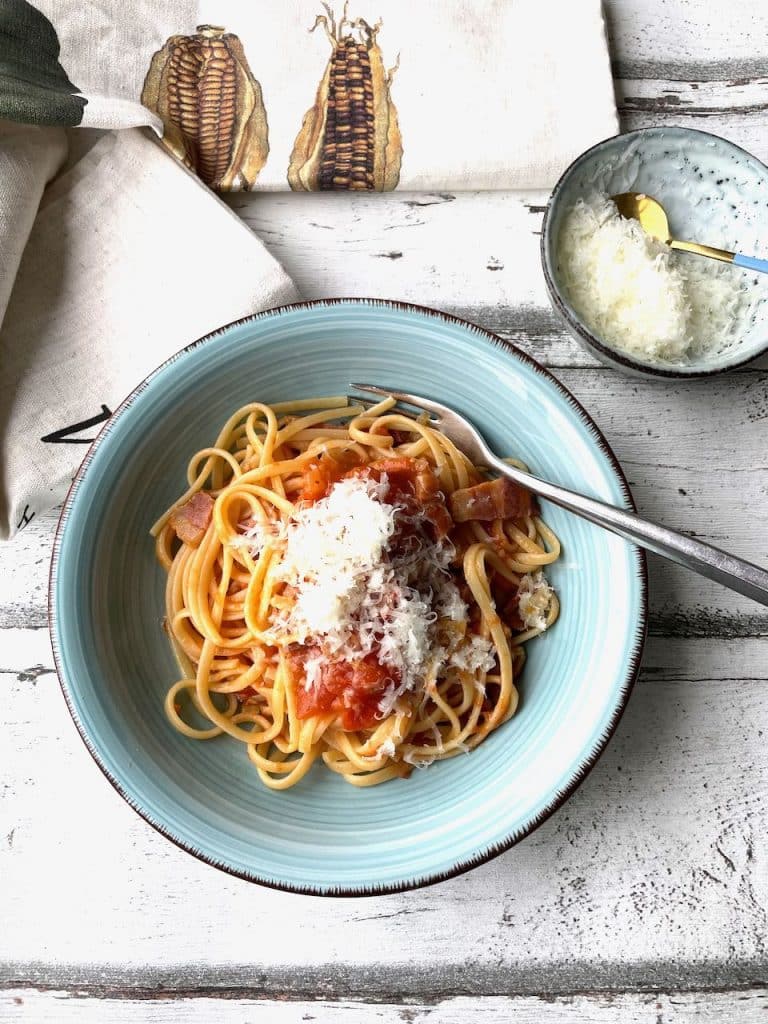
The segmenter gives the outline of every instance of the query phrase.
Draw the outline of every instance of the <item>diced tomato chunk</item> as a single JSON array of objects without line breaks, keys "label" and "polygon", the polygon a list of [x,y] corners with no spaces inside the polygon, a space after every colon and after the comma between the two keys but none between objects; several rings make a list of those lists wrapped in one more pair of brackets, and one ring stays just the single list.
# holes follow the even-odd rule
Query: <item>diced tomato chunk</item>
[{"label": "diced tomato chunk", "polygon": [[257,691],[253,686],[249,685],[234,693],[239,703],[243,703],[251,698],[257,696]]},{"label": "diced tomato chunk", "polygon": [[422,459],[417,459],[406,456],[396,456],[379,459],[370,464],[370,469],[379,476],[384,473],[389,475],[401,473],[409,476],[422,466],[427,466],[426,460]]},{"label": "diced tomato chunk", "polygon": [[322,665],[319,678],[311,688],[304,687],[304,664],[308,657],[317,655],[317,648],[298,646],[291,651],[289,658],[293,672],[298,684],[296,689],[297,715],[301,720],[313,715],[334,712],[339,716],[342,728],[347,731],[372,728],[377,724],[380,701],[389,683],[393,680],[395,673],[390,669],[381,665],[375,656],[371,654],[353,662],[347,661],[327,661]]},{"label": "diced tomato chunk", "polygon": [[359,458],[357,454],[344,449],[330,449],[309,462],[303,472],[303,482],[300,500],[313,502],[327,496],[332,486],[346,475],[352,467],[359,465]]},{"label": "diced tomato chunk", "polygon": [[430,464],[424,459],[403,456],[379,459],[367,465],[356,467],[345,475],[380,481],[385,477],[389,489],[385,499],[389,502],[403,506],[405,512],[410,515],[421,513],[433,524],[436,539],[445,538],[454,524],[440,489],[439,481]]}]

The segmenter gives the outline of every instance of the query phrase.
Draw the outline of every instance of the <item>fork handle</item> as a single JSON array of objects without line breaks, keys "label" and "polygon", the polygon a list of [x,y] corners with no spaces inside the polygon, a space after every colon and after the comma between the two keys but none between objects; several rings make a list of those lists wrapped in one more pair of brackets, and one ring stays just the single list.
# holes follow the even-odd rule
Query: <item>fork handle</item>
[{"label": "fork handle", "polygon": [[544,481],[505,463],[489,452],[488,465],[495,471],[522,485],[539,496],[635,543],[754,600],[768,606],[768,572],[762,568],[712,546],[658,524],[643,519],[636,514]]}]

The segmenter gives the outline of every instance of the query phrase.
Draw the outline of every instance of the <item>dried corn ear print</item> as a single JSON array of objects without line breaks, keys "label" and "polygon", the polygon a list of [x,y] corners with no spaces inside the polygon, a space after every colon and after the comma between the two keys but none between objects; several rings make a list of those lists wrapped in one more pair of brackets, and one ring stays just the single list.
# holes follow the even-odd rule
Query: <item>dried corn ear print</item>
[{"label": "dried corn ear print", "polygon": [[163,141],[174,154],[197,173],[211,188],[223,191],[251,189],[269,153],[267,119],[260,85],[251,72],[241,43],[237,36],[218,26],[200,25],[193,36],[172,35],[161,49],[154,54],[142,91],[141,102],[159,115],[165,126]]},{"label": "dried corn ear print", "polygon": [[331,44],[332,55],[317,91],[315,103],[305,116],[293,149],[287,180],[293,190],[365,190],[388,191],[397,187],[403,150],[396,109],[390,95],[392,77],[397,66],[386,71],[377,41],[381,20],[372,26],[360,18],[350,21],[346,2],[341,19],[337,22],[328,4],[323,4],[326,14],[319,14],[311,31],[322,25]]}]

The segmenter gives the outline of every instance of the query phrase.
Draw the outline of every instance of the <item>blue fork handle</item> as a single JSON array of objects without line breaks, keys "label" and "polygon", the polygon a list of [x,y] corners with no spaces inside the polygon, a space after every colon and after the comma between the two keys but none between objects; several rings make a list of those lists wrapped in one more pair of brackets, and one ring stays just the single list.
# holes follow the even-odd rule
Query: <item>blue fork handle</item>
[{"label": "blue fork handle", "polygon": [[744,255],[736,252],[733,259],[733,265],[747,269],[764,273],[768,273],[768,260],[761,259]]},{"label": "blue fork handle", "polygon": [[761,259],[695,242],[673,239],[668,242],[670,248],[722,261],[746,269],[764,273],[768,273],[768,260]]}]

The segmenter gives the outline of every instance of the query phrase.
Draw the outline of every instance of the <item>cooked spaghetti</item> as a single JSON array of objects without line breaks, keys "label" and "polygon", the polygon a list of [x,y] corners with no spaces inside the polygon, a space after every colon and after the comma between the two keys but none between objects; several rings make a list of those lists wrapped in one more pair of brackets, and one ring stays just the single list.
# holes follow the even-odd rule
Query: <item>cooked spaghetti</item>
[{"label": "cooked spaghetti", "polygon": [[554,623],[560,606],[541,569],[559,557],[559,541],[541,519],[533,495],[504,478],[491,480],[423,417],[416,420],[395,409],[390,397],[369,408],[334,398],[242,407],[225,424],[213,446],[195,453],[188,467],[188,489],[153,527],[158,558],[168,573],[165,624],[183,675],[166,694],[165,711],[172,726],[191,739],[209,739],[225,733],[243,744],[263,783],[280,790],[296,784],[318,759],[353,785],[372,786],[473,748],[515,713],[519,699],[515,682],[525,661],[524,643]]}]

